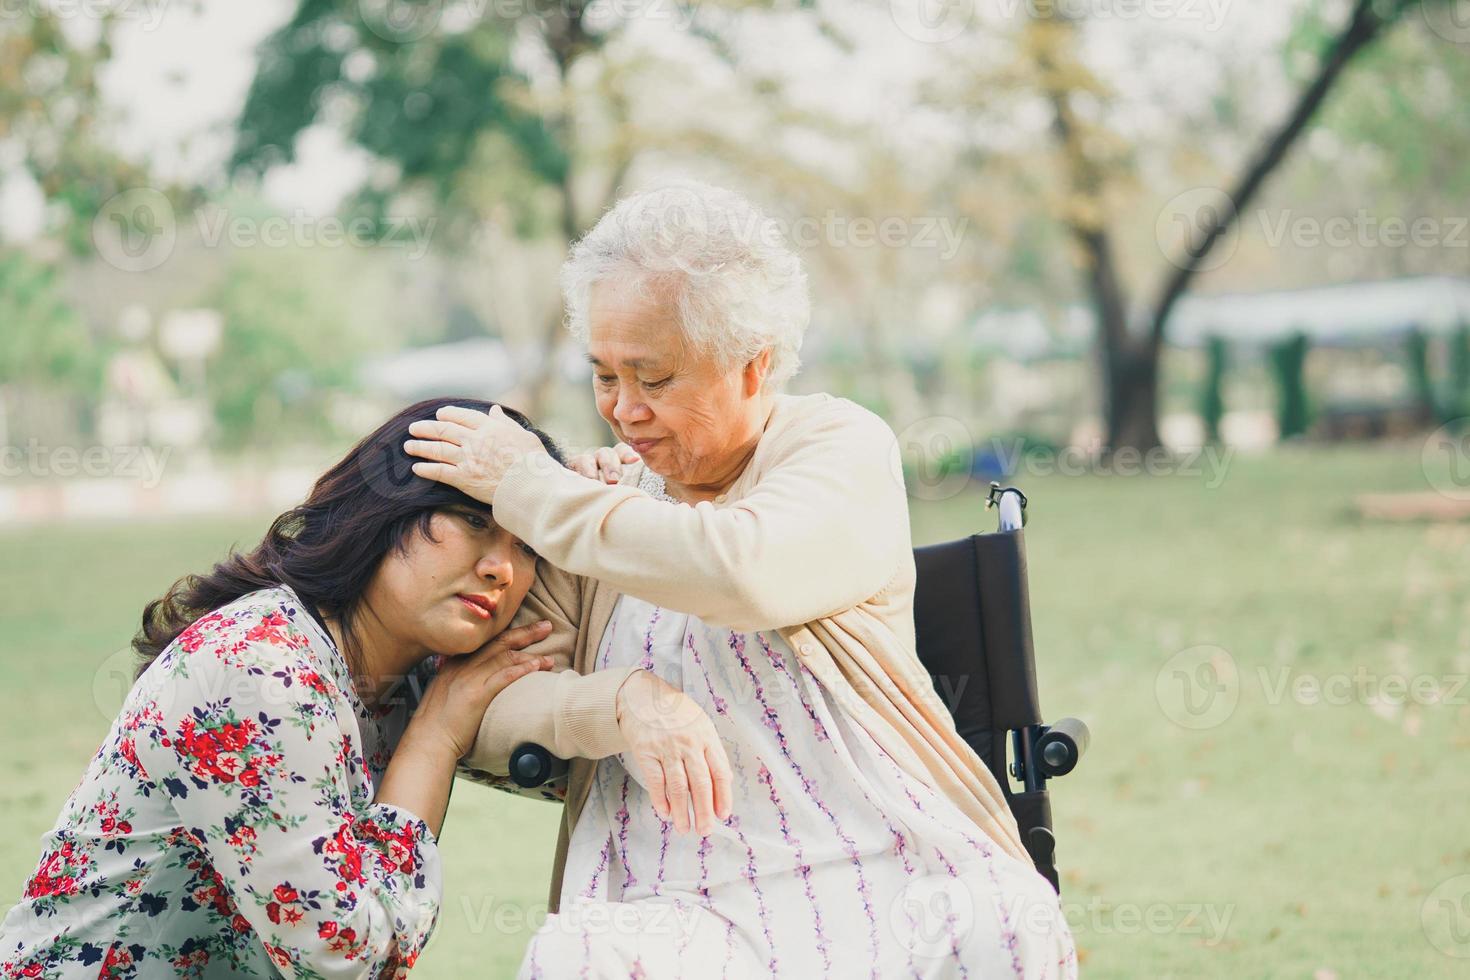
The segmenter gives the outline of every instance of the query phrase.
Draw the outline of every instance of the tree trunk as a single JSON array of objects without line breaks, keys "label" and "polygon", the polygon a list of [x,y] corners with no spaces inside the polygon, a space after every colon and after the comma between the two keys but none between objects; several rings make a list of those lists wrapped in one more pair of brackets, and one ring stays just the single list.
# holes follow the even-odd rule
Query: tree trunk
[{"label": "tree trunk", "polygon": [[[1377,12],[1374,0],[1356,0],[1350,19],[1325,52],[1316,77],[1301,93],[1288,116],[1250,161],[1229,194],[1232,207],[1196,241],[1191,243],[1185,259],[1165,280],[1142,337],[1136,340],[1128,330],[1123,283],[1113,262],[1107,229],[1073,221],[1069,223],[1073,236],[1089,260],[1088,289],[1098,321],[1100,362],[1103,378],[1109,452],[1125,446],[1144,451],[1160,446],[1157,417],[1159,367],[1169,316],[1195,278],[1208,255],[1301,136],[1350,60],[1379,37],[1385,27],[1404,12],[1401,4],[1384,15]],[[1071,169],[1073,191],[1091,200],[1099,195],[1104,178],[1080,140],[1068,89],[1055,85],[1046,93],[1054,109],[1053,131]],[[1042,46],[1038,64],[1050,79],[1058,69],[1049,49]],[[1050,19],[1061,24],[1068,19],[1055,12]]]},{"label": "tree trunk", "polygon": [[1108,455],[1122,447],[1146,452],[1161,445],[1157,422],[1158,359],[1150,355],[1146,347],[1129,345],[1122,350],[1110,352],[1105,356],[1105,377],[1107,409],[1107,442],[1103,452]]}]

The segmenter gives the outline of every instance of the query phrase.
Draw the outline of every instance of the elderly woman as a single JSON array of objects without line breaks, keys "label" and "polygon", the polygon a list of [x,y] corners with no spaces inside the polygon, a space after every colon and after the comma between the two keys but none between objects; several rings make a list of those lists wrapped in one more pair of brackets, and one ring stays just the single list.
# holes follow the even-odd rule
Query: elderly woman
[{"label": "elderly woman", "polygon": [[844,398],[780,392],[794,372],[810,308],[802,266],[759,212],[737,194],[685,182],[623,199],[573,250],[563,273],[570,328],[587,345],[597,407],[615,434],[642,455],[616,486],[558,467],[532,435],[499,414],[450,409],[411,427],[415,471],[491,504],[496,521],[533,547],[545,563],[520,615],[553,621],[553,635],[531,647],[574,669],[529,675],[506,687],[487,712],[469,764],[500,774],[515,743],[533,740],[572,760],[548,918],[528,946],[522,976],[1073,976],[1077,956],[1056,896],[1027,858],[998,785],[953,727],[915,653],[912,603],[915,578],[906,501],[893,433],[881,419]]}]

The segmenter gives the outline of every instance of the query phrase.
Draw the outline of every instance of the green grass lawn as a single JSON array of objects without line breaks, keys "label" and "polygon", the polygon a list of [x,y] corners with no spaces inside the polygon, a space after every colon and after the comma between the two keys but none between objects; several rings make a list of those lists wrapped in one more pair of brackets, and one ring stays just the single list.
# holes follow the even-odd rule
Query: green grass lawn
[{"label": "green grass lawn", "polygon": [[[1019,478],[1033,501],[1027,533],[1042,705],[1050,717],[1077,714],[1090,722],[1094,745],[1080,769],[1052,785],[1065,904],[1089,976],[1182,977],[1432,977],[1470,974],[1470,900],[1449,920],[1470,866],[1470,690],[1454,682],[1470,672],[1470,590],[1465,589],[1470,526],[1370,525],[1351,516],[1354,492],[1428,489],[1416,445],[1398,449],[1293,452],[1233,460],[1218,488],[1197,477],[1112,478],[1092,476]],[[266,525],[263,520],[57,527],[0,533],[0,639],[5,752],[0,757],[0,910],[16,897],[38,854],[37,843],[105,732],[121,696],[126,645],[142,605],[182,572],[204,567],[232,543],[250,545]],[[554,807],[463,784],[456,792],[443,838],[447,891],[439,929],[417,972],[425,977],[510,976],[543,909],[558,814]],[[931,542],[994,526],[975,489],[940,502],[914,502],[914,541]],[[1419,679],[1404,704],[1383,678]],[[1318,704],[1301,694],[1314,680],[1326,685]],[[1420,704],[1431,685],[1449,701]]]}]

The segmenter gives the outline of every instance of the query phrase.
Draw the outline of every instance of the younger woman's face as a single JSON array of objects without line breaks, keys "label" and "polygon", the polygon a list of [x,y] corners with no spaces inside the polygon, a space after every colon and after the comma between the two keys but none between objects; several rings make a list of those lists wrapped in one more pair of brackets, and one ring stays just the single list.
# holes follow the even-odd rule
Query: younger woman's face
[{"label": "younger woman's face", "polygon": [[488,511],[459,505],[434,512],[427,536],[411,531],[400,551],[389,551],[363,596],[367,607],[394,640],[436,654],[457,655],[473,652],[507,627],[535,579],[536,554],[516,537],[496,524]]}]

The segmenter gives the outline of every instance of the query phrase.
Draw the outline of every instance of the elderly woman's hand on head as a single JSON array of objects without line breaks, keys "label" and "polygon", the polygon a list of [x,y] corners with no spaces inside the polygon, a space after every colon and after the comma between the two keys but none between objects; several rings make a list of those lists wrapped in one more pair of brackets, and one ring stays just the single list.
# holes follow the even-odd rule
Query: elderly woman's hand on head
[{"label": "elderly woman's hand on head", "polygon": [[435,419],[415,421],[408,430],[416,438],[404,442],[405,452],[426,461],[414,463],[412,469],[416,475],[448,484],[485,503],[492,505],[496,490],[510,467],[527,455],[538,454],[551,459],[537,436],[511,419],[496,405],[487,413],[456,406],[447,406],[438,410]]}]

